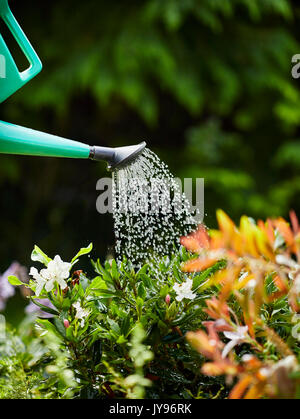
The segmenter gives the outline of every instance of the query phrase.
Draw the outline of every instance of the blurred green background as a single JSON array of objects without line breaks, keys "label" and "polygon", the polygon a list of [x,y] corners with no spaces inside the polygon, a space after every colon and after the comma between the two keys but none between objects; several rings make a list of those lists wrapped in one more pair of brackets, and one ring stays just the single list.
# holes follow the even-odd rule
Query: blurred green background
[{"label": "blurred green background", "polygon": [[[300,81],[291,77],[291,57],[300,51],[299,2],[288,0],[141,0],[106,1],[100,0],[28,0],[24,1],[10,0],[11,8],[36,49],[44,65],[43,72],[19,92],[0,106],[0,119],[92,144],[111,146],[133,144],[143,140],[166,162],[177,177],[205,177],[205,221],[208,226],[215,226],[215,209],[221,207],[236,220],[245,213],[255,218],[279,215],[287,216],[290,207],[300,213]],[[101,215],[96,212],[96,181],[107,174],[104,164],[86,161],[8,156],[0,155],[0,176],[1,212],[0,271],[4,271],[14,259],[30,267],[30,252],[36,243],[52,257],[57,253],[66,261],[82,246],[94,241],[94,255],[105,257],[113,245],[113,223],[110,215]]]}]

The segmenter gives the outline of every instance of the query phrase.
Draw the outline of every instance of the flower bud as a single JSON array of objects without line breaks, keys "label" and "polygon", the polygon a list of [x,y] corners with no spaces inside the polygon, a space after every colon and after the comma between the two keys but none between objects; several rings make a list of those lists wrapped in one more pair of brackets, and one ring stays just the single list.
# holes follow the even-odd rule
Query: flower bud
[{"label": "flower bud", "polygon": [[171,298],[169,294],[167,294],[165,298],[165,301],[168,306],[170,304]]},{"label": "flower bud", "polygon": [[68,320],[66,319],[64,319],[63,324],[64,322],[64,326],[65,328],[69,328],[70,324]]}]

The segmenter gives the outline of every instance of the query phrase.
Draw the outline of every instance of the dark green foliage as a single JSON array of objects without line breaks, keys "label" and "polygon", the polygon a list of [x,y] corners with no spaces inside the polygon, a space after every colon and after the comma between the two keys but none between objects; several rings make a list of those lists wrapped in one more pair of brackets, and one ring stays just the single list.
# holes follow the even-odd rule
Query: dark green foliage
[{"label": "dark green foliage", "polygon": [[[52,319],[36,319],[36,326],[27,320],[21,325],[17,335],[7,334],[5,344],[0,347],[1,363],[0,396],[4,398],[68,398],[72,397],[87,398],[125,397],[134,398],[148,397],[153,398],[205,398],[218,394],[221,398],[227,394],[222,379],[204,379],[200,372],[204,358],[191,348],[185,339],[185,332],[199,329],[206,315],[203,311],[205,304],[204,295],[196,293],[199,286],[199,275],[194,278],[193,288],[196,294],[194,299],[185,299],[180,302],[175,299],[176,295],[173,287],[176,282],[184,282],[188,277],[180,271],[181,263],[189,259],[189,255],[183,248],[170,258],[165,258],[151,267],[145,264],[137,273],[126,259],[119,267],[114,260],[102,266],[98,260],[94,264],[97,275],[94,279],[88,279],[81,273],[79,283],[72,282],[72,276],[68,281],[68,288],[62,297],[58,288],[56,293],[43,291],[42,298],[48,295],[58,312],[51,309]],[[78,304],[88,313],[81,319],[77,319],[74,305]],[[200,275],[202,282],[215,270],[219,269],[221,265],[210,269]],[[10,277],[10,282],[16,282],[15,277]],[[34,289],[35,285],[32,281],[29,286]],[[45,307],[39,304],[39,309]]]},{"label": "dark green foliage", "polygon": [[[211,320],[206,311],[206,301],[218,295],[220,285],[208,285],[207,281],[215,273],[226,267],[224,260],[200,273],[185,274],[181,270],[182,263],[194,257],[182,248],[169,258],[165,257],[153,264],[144,265],[139,271],[135,271],[129,261],[125,260],[118,266],[114,260],[101,264],[99,260],[92,262],[97,276],[89,279],[81,272],[79,281],[74,281],[74,273],[67,281],[68,287],[62,292],[58,286],[47,293],[43,290],[41,296],[49,298],[57,310],[52,319],[35,319],[26,318],[16,333],[8,332],[5,340],[0,340],[0,398],[82,398],[86,399],[121,398],[182,399],[197,398],[227,398],[233,382],[227,382],[221,377],[206,377],[200,371],[206,359],[191,347],[185,338],[188,331],[204,330],[205,320]],[[281,337],[298,356],[299,347],[294,331],[298,332],[298,316],[292,314],[286,296],[262,305],[260,315],[267,326]],[[263,335],[257,339],[262,346],[260,354],[248,344],[239,345],[236,350],[235,361],[240,360],[245,354],[254,353],[264,362],[279,361],[279,354],[272,339],[264,339]],[[192,297],[179,299],[180,294],[173,285],[191,280]],[[240,306],[232,295],[228,303],[235,318],[242,322],[243,316]],[[267,295],[273,294],[276,289],[271,274],[265,283]],[[34,290],[36,286],[35,281],[31,281],[28,286]],[[85,314],[78,317],[78,304]],[[11,283],[16,283],[15,277],[10,277]],[[91,244],[82,254],[92,249]]]}]

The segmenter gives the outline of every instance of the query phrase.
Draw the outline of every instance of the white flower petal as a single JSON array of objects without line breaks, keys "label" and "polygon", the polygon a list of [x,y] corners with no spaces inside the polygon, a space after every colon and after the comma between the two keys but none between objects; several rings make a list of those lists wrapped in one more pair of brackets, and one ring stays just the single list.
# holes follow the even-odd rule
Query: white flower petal
[{"label": "white flower petal", "polygon": [[229,353],[235,346],[239,344],[239,340],[232,340],[228,342],[224,348],[222,352],[222,358],[226,358],[226,357]]},{"label": "white flower petal", "polygon": [[275,259],[277,264],[284,265],[293,269],[299,269],[300,266],[292,259],[284,255],[278,254]]},{"label": "white flower petal", "polygon": [[45,288],[47,292],[50,292],[54,287],[54,280],[52,279],[53,280],[46,281]]},{"label": "white flower petal", "polygon": [[33,276],[33,277],[38,274],[38,270],[34,267],[31,267],[30,270],[29,275]]},{"label": "white flower petal", "polygon": [[45,268],[46,269],[42,269],[40,272],[40,275],[46,280],[50,280],[52,277],[49,270]]},{"label": "white flower petal", "polygon": [[240,339],[240,335],[236,332],[234,332],[224,331],[223,333],[226,338],[232,340],[236,340]]},{"label": "white flower petal", "polygon": [[62,279],[58,279],[58,281],[57,281],[63,291],[66,287],[67,289],[67,283]]},{"label": "white flower petal", "polygon": [[46,281],[45,282],[41,280],[37,282],[37,285],[35,293],[37,297],[38,296],[40,295],[42,291]]},{"label": "white flower petal", "polygon": [[191,279],[187,279],[184,283],[178,284],[179,283],[174,284],[173,288],[177,295],[176,298],[177,301],[182,301],[184,298],[192,300],[197,296],[192,291],[193,282]]}]

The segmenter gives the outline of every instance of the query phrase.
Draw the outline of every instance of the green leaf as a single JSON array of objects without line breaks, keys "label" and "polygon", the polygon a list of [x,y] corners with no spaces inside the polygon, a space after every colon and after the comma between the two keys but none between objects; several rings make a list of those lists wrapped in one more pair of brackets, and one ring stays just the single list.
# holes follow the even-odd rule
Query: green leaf
[{"label": "green leaf", "polygon": [[118,280],[120,275],[118,271],[118,269],[116,261],[113,259],[111,263],[111,270],[112,276],[113,278]]},{"label": "green leaf", "polygon": [[12,275],[8,277],[8,281],[11,285],[15,286],[19,286],[24,285],[23,282],[22,282],[15,276]]},{"label": "green leaf", "polygon": [[137,274],[137,280],[138,278],[139,280],[142,275],[146,275],[147,269],[150,267],[148,266],[150,265],[146,264],[144,265],[143,265],[140,269]]},{"label": "green leaf", "polygon": [[69,298],[64,298],[63,301],[61,308],[61,309],[65,311],[69,310],[69,309],[71,306],[71,299]]},{"label": "green leaf", "polygon": [[160,296],[164,298],[166,297],[166,296],[169,292],[169,288],[168,284],[166,284],[162,286],[160,290]]},{"label": "green leaf", "polygon": [[56,328],[59,333],[65,338],[66,336],[66,329],[64,325],[63,320],[62,320],[58,318],[54,318],[53,321]]},{"label": "green leaf", "polygon": [[145,300],[146,296],[146,291],[144,286],[142,282],[141,282],[138,287],[138,296],[143,300]]},{"label": "green leaf", "polygon": [[61,334],[57,331],[56,327],[48,320],[46,319],[42,319],[40,318],[35,322],[39,325],[47,332],[51,332],[55,334],[55,335],[61,339],[62,338]]},{"label": "green leaf", "polygon": [[117,292],[111,291],[112,290],[102,289],[91,289],[91,292],[92,290],[94,294],[100,297],[107,298],[117,297],[118,296]]},{"label": "green leaf", "polygon": [[103,267],[98,259],[96,263],[93,263],[94,266],[97,273],[103,277],[104,281],[109,283],[114,284],[114,282],[109,272]]},{"label": "green leaf", "polygon": [[222,261],[220,261],[216,263],[211,267],[207,269],[200,274],[195,276],[193,279],[193,285],[192,289],[195,291],[198,291],[199,287],[201,290],[201,286],[206,279],[211,275],[219,270],[224,268],[226,266],[226,262]]},{"label": "green leaf", "polygon": [[107,319],[110,326],[111,330],[119,336],[120,334],[120,328],[118,324],[113,320],[109,318]]},{"label": "green leaf", "polygon": [[72,342],[75,341],[74,336],[74,328],[73,326],[69,326],[66,330],[66,336],[68,340]]},{"label": "green leaf", "polygon": [[175,318],[178,312],[178,307],[177,309],[176,303],[174,300],[168,308],[167,307],[166,313],[166,317],[167,319],[171,319]]},{"label": "green leaf", "polygon": [[93,291],[97,290],[98,289],[107,289],[107,287],[106,283],[101,276],[98,276],[94,278],[91,283],[87,288],[86,291],[86,295],[87,295]]},{"label": "green leaf", "polygon": [[94,365],[98,365],[96,364],[100,363],[102,356],[102,344],[101,340],[98,340],[94,342],[93,347],[93,361]]},{"label": "green leaf", "polygon": [[36,244],[33,251],[32,250],[31,258],[33,261],[37,261],[43,263],[46,267],[48,264],[51,260]]},{"label": "green leaf", "polygon": [[201,320],[201,316],[203,313],[203,309],[201,308],[196,310],[191,313],[186,313],[184,314],[179,318],[173,321],[172,324],[174,326],[188,325],[194,318],[200,318]]},{"label": "green leaf", "polygon": [[42,311],[58,316],[59,315],[58,311],[55,310],[40,303],[38,301],[31,297],[30,300],[37,306],[42,309]]},{"label": "green leaf", "polygon": [[130,315],[127,315],[123,320],[121,324],[121,333],[126,337],[127,337],[130,331],[131,317]]},{"label": "green leaf", "polygon": [[90,243],[88,247],[84,248],[81,248],[77,254],[75,255],[71,261],[71,263],[72,265],[76,263],[79,257],[83,255],[88,254],[92,251],[93,247],[93,243]]},{"label": "green leaf", "polygon": [[136,302],[136,308],[139,319],[140,318],[142,314],[142,311],[144,303],[143,299],[139,297],[137,297]]},{"label": "green leaf", "polygon": [[169,328],[163,321],[159,320],[158,323],[158,327],[162,333],[167,333],[169,329]]},{"label": "green leaf", "polygon": [[123,336],[125,335],[122,335],[118,338],[117,343],[119,344],[123,344],[127,342],[127,339]]}]

